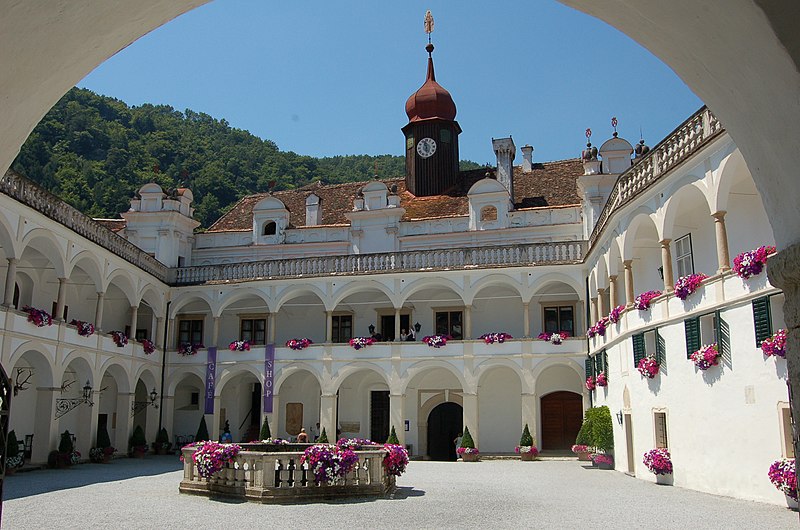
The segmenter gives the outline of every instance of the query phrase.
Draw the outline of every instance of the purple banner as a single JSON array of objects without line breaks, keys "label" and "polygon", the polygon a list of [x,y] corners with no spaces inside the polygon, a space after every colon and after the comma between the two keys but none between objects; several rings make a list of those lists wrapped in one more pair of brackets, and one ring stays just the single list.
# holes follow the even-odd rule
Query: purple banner
[{"label": "purple banner", "polygon": [[207,350],[206,381],[205,382],[205,401],[204,414],[214,414],[215,377],[216,373],[216,362],[217,346],[210,346]]},{"label": "purple banner", "polygon": [[263,412],[266,414],[273,412],[273,395],[274,373],[274,368],[275,344],[267,344],[265,348],[264,378],[263,407]]}]

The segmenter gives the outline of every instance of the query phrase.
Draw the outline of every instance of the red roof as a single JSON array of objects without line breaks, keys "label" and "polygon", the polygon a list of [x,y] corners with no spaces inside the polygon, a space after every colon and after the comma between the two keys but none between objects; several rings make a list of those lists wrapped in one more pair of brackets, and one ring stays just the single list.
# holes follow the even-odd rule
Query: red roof
[{"label": "red roof", "polygon": [[430,43],[426,49],[429,51],[428,66],[426,80],[422,87],[409,97],[406,103],[406,112],[410,122],[432,119],[455,120],[457,110],[454,102],[449,92],[436,82],[432,57],[430,55],[434,47]]}]

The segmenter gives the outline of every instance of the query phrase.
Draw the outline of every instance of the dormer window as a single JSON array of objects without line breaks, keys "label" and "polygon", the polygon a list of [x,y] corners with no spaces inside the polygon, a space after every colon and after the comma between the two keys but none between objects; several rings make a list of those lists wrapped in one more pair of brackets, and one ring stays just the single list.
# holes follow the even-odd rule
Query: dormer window
[{"label": "dormer window", "polygon": [[277,226],[275,222],[273,221],[269,221],[264,225],[263,234],[265,236],[275,235],[277,231]]},{"label": "dormer window", "polygon": [[480,221],[484,222],[491,221],[497,221],[497,208],[494,206],[487,206],[482,208],[480,212]]}]

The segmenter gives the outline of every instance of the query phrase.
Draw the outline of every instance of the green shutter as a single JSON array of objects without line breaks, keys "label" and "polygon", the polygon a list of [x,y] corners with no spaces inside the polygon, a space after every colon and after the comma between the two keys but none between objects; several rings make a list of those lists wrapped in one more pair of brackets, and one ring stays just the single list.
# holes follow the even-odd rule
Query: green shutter
[{"label": "green shutter", "polygon": [[606,373],[606,376],[608,376],[608,367],[607,352],[604,348],[598,355],[598,359],[600,368],[598,372],[602,371]]},{"label": "green shutter", "polygon": [[589,377],[594,375],[593,369],[594,363],[594,359],[591,357],[589,357],[585,359],[585,376],[588,380]]},{"label": "green shutter", "polygon": [[634,366],[638,366],[639,361],[646,356],[646,351],[644,333],[640,333],[632,336],[633,350],[633,356]]},{"label": "green shutter", "polygon": [[660,334],[657,328],[655,331],[656,345],[656,360],[660,366],[664,366],[666,362],[666,347],[665,340]]},{"label": "green shutter", "polygon": [[730,331],[728,323],[722,319],[720,312],[716,310],[716,331],[718,346],[723,362],[729,366],[732,366],[732,356],[730,338]]},{"label": "green shutter", "polygon": [[701,346],[700,331],[700,323],[699,318],[695,317],[695,318],[686,319],[684,322],[685,328],[686,348],[687,352],[687,358],[690,358],[695,351],[699,350]]},{"label": "green shutter", "polygon": [[772,336],[771,314],[770,301],[768,296],[756,299],[752,302],[755,333],[756,347],[760,347],[762,341]]}]

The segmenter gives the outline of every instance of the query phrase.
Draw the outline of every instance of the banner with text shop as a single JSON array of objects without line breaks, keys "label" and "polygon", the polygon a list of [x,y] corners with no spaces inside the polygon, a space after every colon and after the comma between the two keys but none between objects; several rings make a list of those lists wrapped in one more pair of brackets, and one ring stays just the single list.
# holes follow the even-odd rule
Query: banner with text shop
[{"label": "banner with text shop", "polygon": [[274,373],[274,368],[275,344],[267,344],[265,348],[264,376],[263,395],[263,412],[266,414],[273,412],[273,395]]}]

